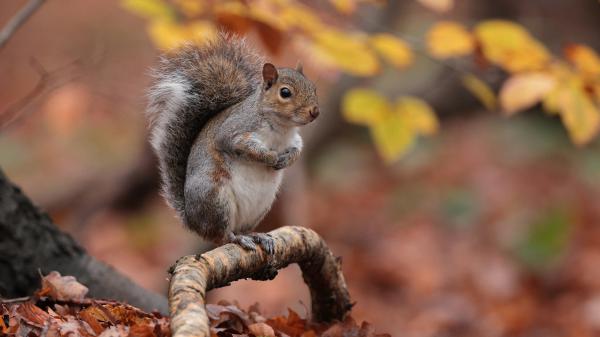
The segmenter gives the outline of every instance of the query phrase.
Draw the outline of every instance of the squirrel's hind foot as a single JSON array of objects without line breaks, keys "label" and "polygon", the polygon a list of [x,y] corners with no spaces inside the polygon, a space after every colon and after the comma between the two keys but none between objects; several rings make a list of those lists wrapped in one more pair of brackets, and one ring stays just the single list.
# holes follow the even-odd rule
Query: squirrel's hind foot
[{"label": "squirrel's hind foot", "polygon": [[228,241],[239,245],[243,247],[244,249],[253,251],[257,249],[257,245],[261,246],[265,252],[265,253],[270,255],[274,253],[274,239],[270,235],[265,233],[261,233],[239,234],[229,233],[228,237]]}]

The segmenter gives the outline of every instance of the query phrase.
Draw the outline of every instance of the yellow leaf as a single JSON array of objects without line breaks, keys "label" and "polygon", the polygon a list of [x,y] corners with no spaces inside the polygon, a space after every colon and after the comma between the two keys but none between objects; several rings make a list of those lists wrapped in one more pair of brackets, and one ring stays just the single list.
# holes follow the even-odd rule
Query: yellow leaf
[{"label": "yellow leaf", "polygon": [[372,125],[382,121],[386,115],[391,114],[391,108],[386,98],[375,91],[366,89],[353,89],[346,93],[342,102],[342,113],[344,118],[349,122],[362,125]]},{"label": "yellow leaf", "polygon": [[577,81],[578,76],[568,64],[562,61],[554,60],[548,69],[550,74],[556,81],[556,85],[546,94],[542,100],[542,104],[545,111],[550,114],[557,114],[560,112],[559,97],[567,84],[574,80]]},{"label": "yellow leaf", "polygon": [[174,1],[184,14],[188,17],[195,17],[203,13],[205,9],[205,3],[201,1],[195,0],[176,0]]},{"label": "yellow leaf", "polygon": [[356,9],[356,5],[357,5],[355,0],[329,0],[330,3],[340,12],[344,14],[353,14]]},{"label": "yellow leaf", "polygon": [[306,6],[293,2],[295,3],[289,3],[281,7],[281,11],[279,13],[279,18],[286,26],[298,28],[317,36],[322,31],[326,29],[320,18],[311,10]]},{"label": "yellow leaf", "polygon": [[426,135],[434,134],[438,130],[439,126],[438,119],[430,106],[424,101],[418,98],[409,96],[399,98],[396,102],[393,112],[382,114],[380,118],[374,121],[370,126],[370,131],[378,152],[387,163],[392,162],[400,158],[409,151],[416,138],[419,134]]},{"label": "yellow leaf", "polygon": [[543,108],[547,113],[552,115],[560,113],[559,98],[561,93],[563,89],[561,85],[556,85],[553,89],[548,92],[542,100],[542,104]]},{"label": "yellow leaf", "polygon": [[247,8],[246,6],[239,2],[224,1],[222,2],[216,2],[212,9],[214,13],[219,14],[230,14],[238,16],[246,16]]},{"label": "yellow leaf", "polygon": [[533,106],[542,100],[557,84],[555,79],[552,75],[545,73],[534,72],[532,73],[524,73],[514,75],[504,82],[499,94],[500,105],[507,115],[511,115],[519,111],[524,110]]},{"label": "yellow leaf", "polygon": [[330,29],[325,29],[313,35],[313,44],[310,46],[314,56],[322,62],[340,69],[351,74],[359,76],[369,76],[373,75],[379,71],[379,64],[377,58],[368,46],[362,36],[356,34],[346,33]]},{"label": "yellow leaf", "polygon": [[453,8],[454,4],[454,0],[418,0],[421,4],[430,9],[436,12],[437,12],[441,13],[446,12]]},{"label": "yellow leaf", "polygon": [[559,103],[560,111],[563,122],[569,133],[571,140],[577,145],[583,145],[591,141],[598,132],[600,125],[600,112],[591,99],[587,95],[584,89],[581,81],[573,80],[564,87],[559,96]]},{"label": "yellow leaf", "polygon": [[426,41],[429,52],[432,56],[439,58],[445,58],[468,55],[473,52],[475,45],[473,37],[469,31],[462,25],[458,23],[449,21],[442,21],[435,24],[429,31],[426,37]]},{"label": "yellow leaf", "polygon": [[287,29],[288,25],[286,21],[281,18],[278,14],[276,9],[271,2],[260,1],[258,2],[254,2],[249,8],[249,16],[255,20],[261,22],[278,30],[282,31]]},{"label": "yellow leaf", "polygon": [[436,133],[439,127],[438,119],[430,105],[421,99],[409,96],[401,97],[396,101],[395,111],[397,114],[405,116],[408,127],[416,133],[426,135],[431,135]]},{"label": "yellow leaf", "polygon": [[134,13],[147,19],[156,20],[171,20],[175,18],[174,12],[172,8],[166,3],[160,0],[122,0],[121,5],[126,9]]},{"label": "yellow leaf", "polygon": [[370,127],[370,132],[377,150],[386,163],[390,163],[400,158],[407,153],[414,141],[416,135],[406,122],[407,120],[406,116],[394,113],[386,116],[385,120],[375,124]]},{"label": "yellow leaf", "polygon": [[404,41],[391,34],[376,34],[370,38],[370,42],[379,54],[390,63],[399,68],[403,68],[412,63],[414,56],[408,44]]},{"label": "yellow leaf", "polygon": [[199,42],[214,37],[216,34],[216,29],[213,24],[207,21],[194,21],[185,25],[180,25],[173,22],[160,20],[151,22],[149,29],[149,34],[156,45],[161,49],[172,49],[186,42]]},{"label": "yellow leaf", "polygon": [[484,82],[475,76],[470,74],[465,74],[461,79],[462,82],[465,88],[472,94],[489,110],[494,110],[496,107],[496,97],[492,89]]},{"label": "yellow leaf", "polygon": [[481,45],[484,56],[491,62],[501,67],[510,72],[534,71],[542,69],[546,67],[550,59],[550,55],[544,46],[532,37],[524,27],[513,22],[501,20],[491,20],[482,22],[475,27],[474,33]]},{"label": "yellow leaf", "polygon": [[570,62],[574,64],[577,69],[581,72],[587,74],[591,76],[600,76],[600,58],[596,52],[591,48],[587,46],[579,44],[573,44],[565,47],[565,53],[566,57]]}]

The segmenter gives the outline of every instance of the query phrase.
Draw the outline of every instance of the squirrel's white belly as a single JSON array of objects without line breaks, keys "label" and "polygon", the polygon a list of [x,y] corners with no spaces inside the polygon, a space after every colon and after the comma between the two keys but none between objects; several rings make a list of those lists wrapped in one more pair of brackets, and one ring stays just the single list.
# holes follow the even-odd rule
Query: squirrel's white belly
[{"label": "squirrel's white belly", "polygon": [[252,230],[270,208],[275,198],[282,179],[282,170],[276,171],[261,164],[240,160],[234,162],[231,168],[231,173],[230,188],[235,200],[235,209],[232,211],[234,232],[242,232]]}]

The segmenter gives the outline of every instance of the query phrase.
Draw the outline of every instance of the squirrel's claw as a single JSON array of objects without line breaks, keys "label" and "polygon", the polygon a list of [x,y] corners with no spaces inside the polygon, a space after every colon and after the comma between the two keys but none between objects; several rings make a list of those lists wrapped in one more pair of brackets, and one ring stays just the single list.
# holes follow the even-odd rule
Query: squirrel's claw
[{"label": "squirrel's claw", "polygon": [[269,234],[265,233],[253,233],[249,235],[253,240],[254,242],[262,247],[266,253],[266,254],[270,255],[274,253],[274,248],[275,245],[274,240]]},{"label": "squirrel's claw", "polygon": [[230,243],[234,243],[239,245],[244,249],[253,251],[257,249],[257,247],[254,239],[248,235],[236,235],[232,233],[230,233],[228,238]]},{"label": "squirrel's claw", "polygon": [[237,234],[230,233],[228,239],[229,243],[234,243],[239,245],[244,249],[253,251],[257,249],[257,244],[261,246],[265,252],[265,253],[270,255],[274,253],[274,240],[269,234],[263,233],[240,234],[236,235]]}]

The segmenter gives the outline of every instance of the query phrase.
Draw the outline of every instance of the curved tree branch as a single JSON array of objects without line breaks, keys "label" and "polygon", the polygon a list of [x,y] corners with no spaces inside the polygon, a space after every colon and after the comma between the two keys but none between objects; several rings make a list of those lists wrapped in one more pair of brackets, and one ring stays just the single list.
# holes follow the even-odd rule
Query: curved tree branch
[{"label": "curved tree branch", "polygon": [[169,292],[169,302],[171,314],[171,329],[173,337],[210,336],[209,323],[205,307],[206,292],[211,289],[226,286],[239,279],[250,278],[257,280],[273,279],[277,275],[277,270],[297,262],[302,270],[304,280],[310,289],[312,305],[312,319],[317,322],[327,322],[344,319],[351,309],[352,305],[342,272],[340,260],[334,256],[322,238],[312,230],[302,227],[288,226],[269,232],[275,243],[274,254],[268,255],[260,248],[254,251],[248,251],[235,244],[228,244],[198,256],[186,256],[179,259],[173,268]]}]

